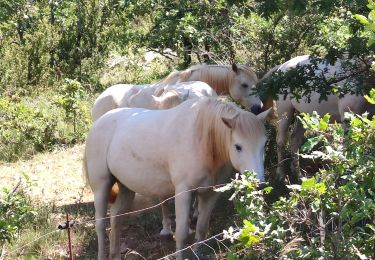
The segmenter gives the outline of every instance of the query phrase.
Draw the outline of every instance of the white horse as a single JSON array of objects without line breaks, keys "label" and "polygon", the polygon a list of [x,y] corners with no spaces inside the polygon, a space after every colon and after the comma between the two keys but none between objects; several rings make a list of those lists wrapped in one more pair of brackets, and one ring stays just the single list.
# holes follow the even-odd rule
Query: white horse
[{"label": "white horse", "polygon": [[167,86],[161,96],[150,95],[148,89],[144,90],[142,89],[137,93],[130,97],[128,104],[128,107],[137,107],[149,109],[168,109],[178,105],[179,104],[188,99],[194,99],[204,97],[217,97],[216,92],[206,83],[198,81],[193,81],[191,82],[183,82],[170,85]]},{"label": "white horse", "polygon": [[166,90],[174,90],[167,93],[159,93],[160,97],[153,95],[159,85],[157,84],[159,83],[142,85],[122,84],[114,85],[108,88],[102,93],[98,97],[95,101],[91,111],[93,121],[96,121],[100,116],[113,109],[121,107],[138,107],[152,109],[165,109],[173,107],[186,100],[187,99],[196,98],[204,96],[213,97],[217,96],[216,92],[207,84],[203,82],[195,81],[193,82],[184,82],[168,85]]},{"label": "white horse", "polygon": [[157,87],[157,85],[155,84],[136,85],[130,84],[117,84],[108,88],[98,96],[93,105],[91,112],[93,121],[96,121],[99,117],[103,115],[107,112],[113,109],[121,107],[128,107],[129,105],[128,101],[132,96],[140,91],[140,90],[149,91],[151,96]]},{"label": "white horse", "polygon": [[166,85],[182,82],[199,80],[207,83],[215,90],[218,95],[230,95],[235,101],[239,103],[248,110],[258,115],[262,108],[262,103],[259,97],[252,94],[256,87],[258,79],[255,73],[246,65],[239,65],[233,64],[232,66],[224,65],[196,65],[182,71],[171,72],[169,75],[158,83],[159,87],[156,91],[156,95],[163,92]]},{"label": "white horse", "polygon": [[[111,217],[129,211],[135,192],[150,197],[157,197],[163,199],[175,196],[176,224],[176,250],[183,249],[188,233],[189,209],[193,190],[198,188],[198,208],[199,212],[195,236],[198,241],[203,240],[208,230],[209,217],[214,206],[218,194],[211,189],[201,188],[222,183],[230,177],[233,167],[239,171],[254,170],[260,182],[265,182],[263,160],[266,137],[264,122],[269,110],[256,116],[231,104],[227,104],[211,98],[203,98],[196,100],[189,100],[172,109],[164,110],[148,110],[137,108],[120,108],[107,113],[96,121],[90,130],[87,138],[84,159],[84,167],[89,184],[93,190],[96,222],[96,230],[98,238],[98,259],[105,259],[105,221],[102,219],[106,216],[109,192],[116,179],[119,185],[118,197],[111,208]],[[111,219],[110,250],[110,259],[120,259],[120,227],[121,217],[115,217]],[[182,252],[176,254],[178,259],[182,259]]]},{"label": "white horse", "polygon": [[[322,116],[328,112],[331,116],[331,121],[344,122],[344,113],[350,111],[358,114],[362,114],[367,111],[374,115],[375,106],[368,103],[362,95],[347,94],[341,98],[337,95],[328,95],[327,100],[319,101],[320,93],[313,92],[310,97],[310,101],[305,97],[298,101],[289,94],[284,100],[284,95],[279,95],[278,100],[274,101],[277,111],[278,120],[277,127],[277,133],[278,161],[277,176],[282,181],[284,177],[284,170],[281,163],[285,160],[285,148],[287,143],[288,129],[295,116],[295,112],[311,113],[315,111]],[[293,130],[291,137],[291,151],[293,167],[292,168],[292,182],[299,182],[299,177],[298,150],[303,141],[304,131],[302,124],[298,122]],[[333,78],[337,78],[338,75],[345,74],[343,70],[343,63],[347,61],[338,59],[334,65],[331,65],[327,62],[318,63],[317,69],[314,74],[318,77],[324,77],[327,81]],[[286,72],[291,69],[306,65],[311,64],[311,59],[309,55],[305,55],[296,57],[270,70],[261,80],[262,81],[268,77],[275,71]],[[342,81],[334,83],[339,86],[343,86],[347,82],[348,78],[343,77]],[[272,104],[269,102],[264,100],[264,104]],[[307,80],[306,85],[311,84]],[[354,64],[355,61],[350,61]]]}]

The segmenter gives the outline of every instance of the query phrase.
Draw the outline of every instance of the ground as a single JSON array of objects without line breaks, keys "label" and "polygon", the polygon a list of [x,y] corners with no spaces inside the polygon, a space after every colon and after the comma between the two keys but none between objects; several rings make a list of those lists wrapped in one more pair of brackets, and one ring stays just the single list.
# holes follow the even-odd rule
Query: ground
[{"label": "ground", "polygon": [[[51,224],[50,230],[41,230],[28,236],[21,234],[20,240],[12,247],[8,251],[14,250],[38,237],[55,229],[57,225],[65,222],[65,214],[69,212],[70,218],[82,223],[75,227],[73,234],[73,244],[75,259],[91,259],[95,258],[97,247],[93,220],[94,216],[93,195],[90,188],[86,187],[82,172],[82,163],[83,145],[76,146],[49,153],[39,154],[30,160],[13,163],[0,163],[0,174],[1,178],[0,189],[4,186],[15,187],[21,181],[21,186],[25,188],[33,203],[39,207],[48,208],[45,221]],[[154,208],[127,218],[122,229],[121,250],[126,259],[157,259],[173,252],[176,245],[172,237],[166,238],[158,236],[161,228],[161,217],[160,208]],[[21,259],[67,259],[68,255],[66,235],[54,236],[44,241],[37,241],[34,246],[27,247],[16,254],[14,258]],[[211,224],[214,228],[210,230],[212,235],[221,232],[227,225],[225,217],[217,217],[228,210],[228,201],[224,199],[214,213]],[[156,201],[138,196],[136,206],[132,209],[140,209],[154,205]],[[212,246],[219,254],[223,245],[216,241]],[[171,211],[172,220],[174,216],[172,206]],[[28,184],[24,183],[28,178]]]}]

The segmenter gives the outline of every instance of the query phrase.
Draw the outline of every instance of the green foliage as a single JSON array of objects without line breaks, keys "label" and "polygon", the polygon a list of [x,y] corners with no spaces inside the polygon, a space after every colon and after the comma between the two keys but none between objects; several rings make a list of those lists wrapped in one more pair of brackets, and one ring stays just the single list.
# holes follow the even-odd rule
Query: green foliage
[{"label": "green foliage", "polygon": [[368,39],[367,43],[369,47],[370,46],[375,42],[375,3],[373,0],[369,0],[368,3],[367,7],[371,10],[367,17],[363,16],[365,15],[357,14],[356,14],[352,16],[360,22],[360,23],[364,25],[364,28],[368,35]]},{"label": "green foliage", "polygon": [[[89,117],[88,112],[82,100],[85,95],[84,89],[80,82],[76,80],[65,79],[65,84],[63,84],[59,91],[59,95],[55,96],[54,102],[59,106],[63,108],[65,112],[66,118],[67,119],[72,122],[74,135],[81,134],[87,131],[87,126],[89,123]],[[77,128],[82,126],[86,131],[78,131]],[[78,140],[82,138],[82,136],[77,136]]]},{"label": "green foliage", "polygon": [[370,95],[365,95],[366,100],[370,103],[375,105],[375,89],[372,89],[369,94]]},{"label": "green foliage", "polygon": [[303,179],[302,185],[289,185],[290,193],[288,198],[282,197],[270,205],[265,202],[264,196],[270,190],[256,191],[257,183],[255,176],[248,173],[240,177],[238,175],[234,181],[222,190],[234,188],[233,198],[237,210],[242,219],[246,220],[243,228],[237,232],[231,232],[232,236],[227,235],[228,238],[240,240],[236,247],[238,253],[232,253],[231,257],[243,258],[282,259],[371,259],[375,250],[375,174],[375,159],[374,155],[375,131],[375,117],[371,119],[366,116],[355,115],[348,113],[349,126],[345,132],[340,124],[328,124],[329,116],[320,117],[316,114],[311,115],[303,114],[301,119],[309,137],[304,150],[309,153],[301,156],[322,161],[324,166],[312,177]]},{"label": "green foliage", "polygon": [[41,151],[45,149],[55,142],[56,130],[56,124],[55,119],[46,116],[38,109],[25,103],[15,103],[7,98],[0,98],[0,149],[1,159],[7,161],[17,159],[19,156],[37,151]]},{"label": "green foliage", "polygon": [[12,242],[18,235],[20,231],[30,225],[34,219],[37,214],[34,209],[28,197],[20,187],[21,186],[17,186],[12,190],[7,188],[3,188],[0,192],[0,247],[6,242]]}]

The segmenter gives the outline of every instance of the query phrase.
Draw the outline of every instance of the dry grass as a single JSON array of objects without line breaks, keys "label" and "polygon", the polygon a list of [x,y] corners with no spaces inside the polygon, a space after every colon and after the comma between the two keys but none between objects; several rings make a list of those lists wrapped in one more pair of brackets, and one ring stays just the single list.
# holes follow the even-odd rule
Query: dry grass
[{"label": "dry grass", "polygon": [[49,153],[38,154],[30,160],[13,163],[2,163],[0,166],[0,175],[2,180],[0,184],[0,189],[4,186],[12,187],[17,184],[20,178],[24,175],[28,176],[31,184],[26,193],[34,200],[42,202],[46,204],[53,203],[57,206],[72,204],[76,202],[88,202],[93,200],[93,196],[90,189],[85,187],[85,182],[82,173],[82,163],[83,145],[77,145],[65,150]]}]

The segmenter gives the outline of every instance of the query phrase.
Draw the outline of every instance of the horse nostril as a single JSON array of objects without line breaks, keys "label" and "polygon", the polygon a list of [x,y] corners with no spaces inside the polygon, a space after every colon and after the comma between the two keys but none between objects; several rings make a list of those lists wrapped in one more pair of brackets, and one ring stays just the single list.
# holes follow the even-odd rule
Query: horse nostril
[{"label": "horse nostril", "polygon": [[264,182],[263,182],[259,184],[257,188],[257,190],[262,190],[267,187],[267,184]]}]

